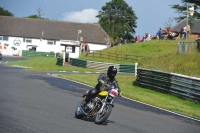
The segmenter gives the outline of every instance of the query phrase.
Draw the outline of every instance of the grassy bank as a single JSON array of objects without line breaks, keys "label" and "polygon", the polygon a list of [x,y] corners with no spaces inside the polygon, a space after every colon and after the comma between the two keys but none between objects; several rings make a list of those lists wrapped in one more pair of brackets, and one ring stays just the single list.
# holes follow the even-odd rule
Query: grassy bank
[{"label": "grassy bank", "polygon": [[[172,72],[195,77],[200,77],[200,68],[199,70],[200,62],[200,53],[199,53],[195,51],[189,53],[183,54],[179,54],[178,51],[178,42],[184,40],[155,40],[153,41],[130,44],[126,44],[122,46],[119,46],[107,49],[105,51],[113,53],[130,54],[132,54],[140,56],[144,56],[144,58],[139,58],[137,62],[139,63],[139,67],[143,68],[154,69],[160,70],[168,72]],[[137,61],[130,62],[122,61],[117,61],[105,59],[100,59],[88,57],[83,54],[80,58],[86,60],[98,61],[115,63],[128,64],[133,64]]]}]

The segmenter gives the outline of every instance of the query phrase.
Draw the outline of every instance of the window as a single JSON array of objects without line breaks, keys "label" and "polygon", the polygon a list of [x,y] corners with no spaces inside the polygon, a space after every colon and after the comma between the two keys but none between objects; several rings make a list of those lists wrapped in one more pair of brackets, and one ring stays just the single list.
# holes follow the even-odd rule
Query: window
[{"label": "window", "polygon": [[32,39],[28,38],[24,38],[23,41],[24,42],[28,43],[32,43]]},{"label": "window", "polygon": [[8,41],[8,36],[0,36],[0,40],[7,41]]},{"label": "window", "polygon": [[47,44],[51,45],[55,45],[56,41],[54,40],[47,40]]},{"label": "window", "polygon": [[66,52],[71,53],[72,51],[72,47],[70,46],[66,46]]}]

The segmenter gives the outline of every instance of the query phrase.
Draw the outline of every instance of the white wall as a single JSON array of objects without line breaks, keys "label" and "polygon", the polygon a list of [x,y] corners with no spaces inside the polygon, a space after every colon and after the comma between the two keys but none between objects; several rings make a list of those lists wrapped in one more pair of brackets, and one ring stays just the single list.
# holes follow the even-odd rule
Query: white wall
[{"label": "white wall", "polygon": [[105,43],[105,45],[99,44],[88,43],[88,44],[90,48],[90,50],[101,50],[107,48],[106,45]]},{"label": "white wall", "polygon": [[[9,45],[6,50],[2,49],[1,50],[3,55],[7,55],[20,54],[21,57],[22,50],[28,50],[30,49],[26,46],[28,45],[32,45],[36,46],[36,51],[41,52],[55,52],[55,53],[59,52],[63,52],[65,49],[65,47],[60,45],[65,43],[70,45],[74,44],[75,41],[71,40],[62,40],[56,41],[56,43],[55,45],[51,45],[47,44],[47,40],[45,39],[32,39],[32,43],[30,43],[22,42],[25,40],[21,37],[9,37],[8,41],[6,41],[0,40],[0,42],[2,46],[3,47],[5,43]],[[101,50],[106,48],[106,44],[104,45],[100,44],[88,43],[90,50]],[[79,48],[81,47],[76,47],[75,49],[76,53],[69,53],[70,57],[74,58],[78,58],[80,53],[78,52],[80,52]],[[20,41],[20,45],[18,46],[17,46],[13,43],[17,40]],[[14,51],[11,47],[15,47],[18,49]]]}]

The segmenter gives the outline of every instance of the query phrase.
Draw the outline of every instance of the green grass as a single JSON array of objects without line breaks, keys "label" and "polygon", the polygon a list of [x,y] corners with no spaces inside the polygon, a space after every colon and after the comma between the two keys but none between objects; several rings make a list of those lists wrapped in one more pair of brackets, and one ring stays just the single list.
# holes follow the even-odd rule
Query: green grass
[{"label": "green grass", "polygon": [[24,60],[13,62],[9,62],[8,65],[17,65],[21,66],[28,67],[27,69],[29,70],[36,71],[65,71],[69,72],[74,71],[86,72],[87,71],[96,72],[96,70],[92,69],[84,68],[73,66],[72,67],[69,63],[65,63],[65,67],[56,65],[57,59],[58,58],[50,57],[27,57],[31,59],[29,60]]},{"label": "green grass", "polygon": [[[178,73],[190,76],[200,77],[200,71],[199,67],[200,63],[200,53],[195,52],[181,55],[177,53],[178,51],[178,41],[174,40],[154,40],[154,41],[139,43],[131,44],[127,44],[107,49],[105,50],[114,53],[131,54],[138,55],[146,57],[138,60],[139,67],[144,68],[163,70],[163,71],[170,72]],[[177,97],[165,94],[148,89],[140,87],[134,84],[136,77],[132,76],[118,76],[116,77],[123,92],[123,95],[132,99],[136,100],[152,105],[165,109],[176,112],[199,119],[200,119],[200,104],[178,98]],[[67,62],[65,67],[57,66],[56,63],[56,58],[50,58],[44,57],[40,58],[36,57],[29,60],[24,61],[12,62],[8,63],[8,65],[17,65],[30,67],[29,70],[38,71],[78,71],[82,72],[95,71],[97,70],[90,69],[71,66]],[[93,86],[95,86],[98,75],[86,74],[70,74],[66,75],[59,75],[65,78],[74,80]],[[80,58],[82,59],[89,60],[107,62],[118,63],[120,62],[110,60],[102,59],[97,59],[85,57],[83,53]],[[130,64],[129,62],[122,61],[119,63]]]},{"label": "green grass", "polygon": [[[144,68],[162,70],[168,72],[172,72],[187,75],[189,76],[200,77],[200,69],[198,68],[200,65],[200,55],[199,53],[194,51],[195,52],[180,55],[178,52],[178,42],[183,41],[185,40],[153,40],[153,41],[138,43],[130,44],[126,44],[122,46],[119,46],[107,49],[105,51],[112,53],[132,54],[140,56],[145,56],[145,58],[139,58],[138,61],[139,67]],[[86,60],[98,61],[107,62],[117,63],[126,64],[133,64],[137,61],[132,62],[132,63],[124,61],[116,61],[105,59],[98,59],[90,57],[86,57],[84,53],[80,58]],[[191,39],[190,40],[194,42],[194,41],[195,40]]]}]

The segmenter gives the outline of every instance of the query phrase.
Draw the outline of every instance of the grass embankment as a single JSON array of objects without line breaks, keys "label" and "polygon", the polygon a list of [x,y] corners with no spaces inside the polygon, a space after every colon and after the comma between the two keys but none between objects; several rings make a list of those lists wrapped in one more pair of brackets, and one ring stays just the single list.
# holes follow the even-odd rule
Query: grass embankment
[{"label": "grass embankment", "polygon": [[[113,53],[130,54],[132,54],[140,56],[145,56],[145,58],[139,58],[137,62],[139,63],[139,67],[144,68],[162,70],[168,72],[172,72],[187,75],[189,76],[200,77],[200,68],[199,70],[200,62],[200,54],[196,52],[189,53],[183,54],[182,55],[178,54],[178,42],[181,41],[185,41],[183,40],[155,40],[153,41],[130,44],[126,44],[122,46],[119,46],[107,49],[105,51]],[[117,63],[126,64],[131,64],[130,62],[122,61],[116,61],[105,59],[95,59],[91,57],[86,57],[85,55],[81,55],[80,59],[88,60],[97,61]],[[137,61],[133,61],[132,64],[133,64]],[[194,42],[194,40],[190,39],[190,40]]]},{"label": "grass embankment", "polygon": [[[164,40],[159,41],[155,40],[156,41],[144,42],[145,43],[128,44],[107,49],[106,50],[110,52],[116,52],[126,54],[132,54],[144,56],[147,58],[138,59],[139,67],[143,68],[156,69],[171,72],[183,74],[191,76],[200,77],[200,70],[196,68],[200,65],[199,53],[193,52],[195,53],[190,53],[182,55],[177,54],[178,50],[178,44],[177,46],[178,41]],[[132,99],[136,100],[168,110],[181,113],[187,116],[194,117],[198,119],[200,118],[200,104],[178,98],[176,97],[140,87],[134,84],[136,77],[132,76],[119,76],[115,77],[118,79],[120,87],[123,91],[123,95]],[[10,62],[9,65],[17,65],[31,67],[30,70],[39,71],[78,71],[82,72],[91,71],[96,71],[89,69],[76,67],[69,65],[69,64],[65,67],[56,66],[56,58],[47,58],[34,58],[31,60],[22,61],[14,62]],[[66,75],[59,75],[65,78],[74,80],[93,86],[95,86],[98,75],[88,74],[70,74]],[[82,59],[98,61],[120,63],[115,61],[99,59],[88,58],[83,56],[81,56]],[[119,62],[122,63],[130,64],[131,63],[125,62]]]}]

